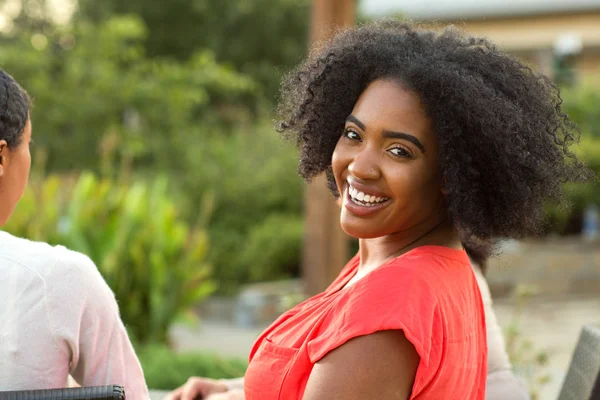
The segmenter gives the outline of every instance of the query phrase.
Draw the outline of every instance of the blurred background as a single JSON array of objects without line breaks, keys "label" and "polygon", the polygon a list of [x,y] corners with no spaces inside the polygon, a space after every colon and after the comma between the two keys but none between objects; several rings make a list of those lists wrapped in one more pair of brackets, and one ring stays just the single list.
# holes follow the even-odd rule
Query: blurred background
[{"label": "blurred background", "polygon": [[[230,377],[243,374],[249,349],[260,330],[280,313],[326,285],[356,249],[356,244],[338,232],[336,210],[320,182],[306,186],[296,174],[296,149],[280,140],[272,127],[280,78],[306,55],[311,42],[323,38],[331,26],[345,26],[383,17],[408,18],[430,25],[455,24],[475,34],[484,35],[552,79],[562,88],[565,108],[582,129],[582,141],[578,151],[590,167],[600,174],[600,0],[243,0],[0,0],[0,66],[14,76],[33,97],[34,166],[29,189],[6,230],[16,235],[65,245],[90,255],[117,296],[123,317],[141,358],[149,387],[168,390],[182,384],[191,375]],[[501,256],[490,261],[487,276],[517,374],[525,379],[536,399],[556,398],[582,324],[600,322],[600,295],[599,186],[578,184],[565,187],[572,206],[559,208],[548,204],[548,224],[544,236],[521,242],[503,242]]]}]

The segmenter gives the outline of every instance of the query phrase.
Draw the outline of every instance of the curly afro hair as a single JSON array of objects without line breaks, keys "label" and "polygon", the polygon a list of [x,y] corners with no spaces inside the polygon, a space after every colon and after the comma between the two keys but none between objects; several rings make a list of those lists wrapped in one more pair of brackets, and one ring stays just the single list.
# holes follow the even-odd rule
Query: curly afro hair
[{"label": "curly afro hair", "polygon": [[327,173],[329,188],[339,197],[331,170],[332,154],[355,103],[368,84],[379,79],[396,80],[419,96],[438,136],[440,148],[440,167],[446,191],[447,211],[450,219],[460,232],[464,244],[470,254],[483,261],[490,253],[495,238],[520,238],[539,233],[543,221],[545,200],[562,201],[562,182],[589,179],[590,173],[569,150],[569,146],[579,140],[579,130],[562,111],[559,91],[549,79],[534,72],[513,57],[503,53],[486,39],[471,37],[452,27],[439,31],[424,30],[407,23],[395,21],[383,21],[343,32],[324,44],[302,64],[285,78],[282,86],[277,131],[295,140],[300,150],[299,174],[308,180],[323,172]]},{"label": "curly afro hair", "polygon": [[26,92],[15,80],[11,75],[0,69],[0,140],[5,140],[9,148],[16,148],[21,142],[22,136],[29,117],[31,105],[30,99]]}]

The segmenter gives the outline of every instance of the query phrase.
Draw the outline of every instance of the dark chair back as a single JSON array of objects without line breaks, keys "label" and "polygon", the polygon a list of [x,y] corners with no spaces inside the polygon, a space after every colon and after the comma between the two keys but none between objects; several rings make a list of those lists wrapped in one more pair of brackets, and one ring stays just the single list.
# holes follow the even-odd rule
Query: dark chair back
[{"label": "dark chair back", "polygon": [[588,325],[583,327],[569,366],[558,400],[600,400],[600,327],[596,326]]},{"label": "dark chair back", "polygon": [[116,385],[110,385],[108,386],[82,387],[74,388],[47,389],[37,390],[7,391],[0,391],[0,400],[126,400],[124,387]]}]

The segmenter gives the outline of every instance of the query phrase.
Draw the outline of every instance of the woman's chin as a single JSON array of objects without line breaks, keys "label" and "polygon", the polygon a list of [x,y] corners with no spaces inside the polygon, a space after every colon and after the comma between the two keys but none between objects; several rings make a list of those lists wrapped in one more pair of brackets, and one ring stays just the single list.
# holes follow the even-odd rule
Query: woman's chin
[{"label": "woman's chin", "polygon": [[341,226],[344,232],[348,235],[358,239],[370,239],[379,237],[384,236],[380,229],[374,226],[369,226],[363,223],[359,224],[349,221],[344,221],[344,218],[342,216]]}]

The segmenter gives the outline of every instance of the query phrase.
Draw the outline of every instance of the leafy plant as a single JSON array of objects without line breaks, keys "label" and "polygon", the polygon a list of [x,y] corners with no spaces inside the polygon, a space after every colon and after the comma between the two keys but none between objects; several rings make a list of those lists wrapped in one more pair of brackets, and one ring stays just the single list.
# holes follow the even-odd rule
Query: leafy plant
[{"label": "leafy plant", "polygon": [[220,293],[235,293],[240,284],[261,280],[274,280],[298,275],[303,233],[302,217],[303,184],[296,172],[297,159],[295,149],[282,141],[267,123],[256,126],[249,126],[229,134],[203,136],[202,145],[190,144],[187,154],[190,174],[180,177],[181,192],[186,194],[187,207],[192,213],[192,218],[196,218],[193,206],[199,202],[198,197],[203,193],[209,192],[213,194],[215,207],[208,224],[211,246],[208,258],[214,269],[214,277],[219,283]]}]

